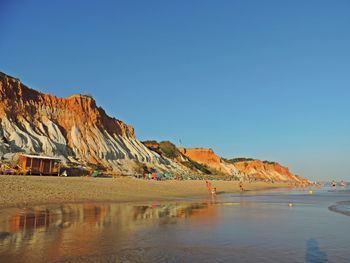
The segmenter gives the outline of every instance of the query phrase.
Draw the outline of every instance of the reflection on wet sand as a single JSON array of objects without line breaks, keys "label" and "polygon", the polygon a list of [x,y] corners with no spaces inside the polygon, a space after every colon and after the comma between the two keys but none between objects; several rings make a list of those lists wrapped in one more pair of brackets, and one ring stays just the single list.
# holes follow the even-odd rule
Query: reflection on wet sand
[{"label": "reflection on wet sand", "polygon": [[13,232],[19,231],[20,229],[27,228],[38,228],[42,227],[49,226],[50,217],[50,213],[47,209],[46,211],[41,211],[31,212],[24,214],[17,214],[12,217],[10,221],[10,231]]},{"label": "reflection on wet sand", "polygon": [[2,258],[6,258],[6,262],[15,262],[20,258],[25,257],[27,262],[54,261],[73,257],[84,256],[101,251],[101,253],[111,250],[116,249],[119,244],[123,244],[134,235],[151,225],[156,220],[162,225],[175,224],[180,220],[193,217],[211,220],[215,220],[217,207],[209,203],[196,204],[190,203],[157,204],[143,205],[101,204],[80,204],[45,207],[36,207],[29,210],[12,209],[1,211],[0,218],[4,219],[0,223],[0,263]]},{"label": "reflection on wet sand", "polygon": [[[329,212],[327,208],[333,203],[345,211],[348,207],[349,196],[343,192],[331,192],[327,190],[311,195],[300,192],[249,194],[209,196],[207,201],[194,198],[183,203],[123,204],[94,203],[48,206],[39,206],[32,209],[14,209],[0,210],[0,262],[10,263],[15,262],[37,263],[44,262],[66,263],[75,262],[93,263],[102,262],[213,262],[290,262],[349,262],[350,253],[348,248],[349,238],[347,231],[349,223],[349,217]],[[288,202],[295,204],[292,208],[288,206]],[[332,227],[325,227],[331,223]]]}]

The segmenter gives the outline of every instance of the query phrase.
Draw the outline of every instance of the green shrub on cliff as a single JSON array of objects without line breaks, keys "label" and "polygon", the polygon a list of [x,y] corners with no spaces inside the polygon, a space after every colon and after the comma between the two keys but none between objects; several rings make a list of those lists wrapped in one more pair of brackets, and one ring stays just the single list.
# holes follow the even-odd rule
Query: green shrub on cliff
[{"label": "green shrub on cliff", "polygon": [[147,141],[142,141],[143,144],[156,144],[154,145],[158,144],[158,142],[154,140],[145,140]]},{"label": "green shrub on cliff", "polygon": [[193,170],[197,169],[198,170],[204,173],[205,174],[212,174],[212,172],[203,165],[196,162],[192,160],[188,159],[188,161],[182,162],[183,165]]},{"label": "green shrub on cliff", "polygon": [[148,145],[152,145],[152,147],[148,146],[148,148],[154,151],[163,156],[171,159],[175,159],[177,157],[181,155],[181,154],[178,150],[174,144],[169,141],[163,141],[158,143],[157,141],[153,140],[149,140],[147,141],[143,141],[143,144]]},{"label": "green shrub on cliff", "polygon": [[271,164],[272,165],[277,164],[277,162],[264,160],[263,163],[266,164]]},{"label": "green shrub on cliff", "polygon": [[252,161],[256,160],[252,158],[240,157],[239,158],[227,159],[224,160],[230,163],[234,163],[232,164],[239,162],[245,162]]},{"label": "green shrub on cliff", "polygon": [[174,144],[168,141],[163,141],[159,143],[159,150],[161,153],[163,155],[168,158],[173,159],[174,159],[182,154],[178,151],[178,150]]}]

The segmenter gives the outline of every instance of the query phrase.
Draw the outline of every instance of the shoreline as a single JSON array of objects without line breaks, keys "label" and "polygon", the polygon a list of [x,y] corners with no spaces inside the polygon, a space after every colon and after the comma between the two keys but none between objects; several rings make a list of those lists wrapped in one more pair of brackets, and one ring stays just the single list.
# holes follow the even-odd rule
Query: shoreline
[{"label": "shoreline", "polygon": [[[55,205],[65,203],[109,202],[118,203],[145,202],[155,201],[159,202],[164,201],[175,201],[182,198],[201,197],[211,196],[206,188],[205,180],[187,180],[179,181],[175,180],[157,181],[131,178],[127,177],[109,178],[75,177],[32,176],[31,176],[0,175],[0,209],[11,208],[22,208],[31,207],[39,205]],[[246,182],[243,187],[249,192],[275,189],[287,187],[287,183]],[[217,188],[217,194],[232,193],[240,193],[238,181],[229,181],[213,180],[211,185]]]}]

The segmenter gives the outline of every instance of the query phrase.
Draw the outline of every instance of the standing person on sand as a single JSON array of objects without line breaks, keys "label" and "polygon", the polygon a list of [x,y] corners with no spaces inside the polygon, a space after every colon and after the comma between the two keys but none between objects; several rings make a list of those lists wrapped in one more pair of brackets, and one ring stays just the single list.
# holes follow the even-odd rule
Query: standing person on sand
[{"label": "standing person on sand", "polygon": [[206,187],[209,191],[209,184],[208,180],[205,181],[206,185]]},{"label": "standing person on sand", "polygon": [[243,184],[243,183],[241,180],[239,184],[240,191],[244,191]]},{"label": "standing person on sand", "polygon": [[212,188],[211,182],[207,181],[207,188],[209,192],[213,189]]}]

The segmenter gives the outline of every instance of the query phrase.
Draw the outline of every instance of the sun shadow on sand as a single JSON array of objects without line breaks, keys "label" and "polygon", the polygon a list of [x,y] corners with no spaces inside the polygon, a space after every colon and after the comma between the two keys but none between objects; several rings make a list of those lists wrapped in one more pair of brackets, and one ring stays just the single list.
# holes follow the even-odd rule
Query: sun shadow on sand
[{"label": "sun shadow on sand", "polygon": [[313,239],[309,239],[306,243],[306,250],[305,259],[305,263],[324,263],[328,262],[328,258],[327,253],[324,252],[320,250],[317,240]]}]

